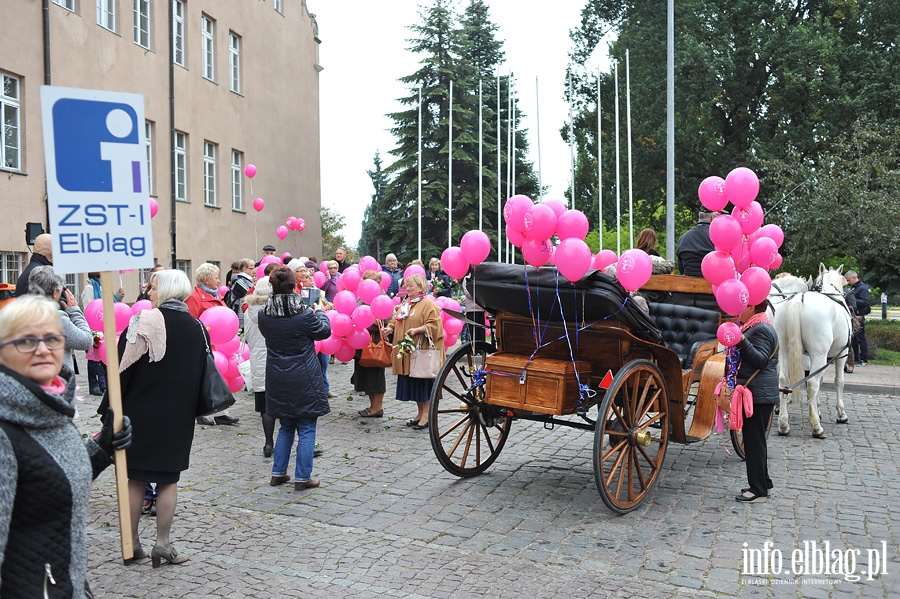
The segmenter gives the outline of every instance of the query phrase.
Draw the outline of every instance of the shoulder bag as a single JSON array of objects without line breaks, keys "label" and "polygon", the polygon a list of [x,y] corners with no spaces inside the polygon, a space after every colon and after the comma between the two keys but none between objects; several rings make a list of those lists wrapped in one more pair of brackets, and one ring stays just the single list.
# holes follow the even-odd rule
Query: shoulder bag
[{"label": "shoulder bag", "polygon": [[[426,333],[419,339],[416,350],[412,352],[410,359],[410,365],[409,374],[410,378],[431,379],[436,378],[442,364],[440,350],[436,348],[432,338],[426,327]],[[427,342],[427,347],[423,342]]]},{"label": "shoulder bag", "polygon": [[386,342],[381,332],[382,322],[378,319],[379,330],[378,334],[379,338],[377,342],[370,341],[366,347],[362,348],[359,363],[362,367],[381,368],[392,366],[392,350],[391,345]]},{"label": "shoulder bag", "polygon": [[215,364],[215,361],[210,349],[205,332],[203,331],[203,336],[206,347],[206,359],[203,369],[200,393],[197,406],[197,416],[201,417],[223,411],[235,403],[235,399]]}]

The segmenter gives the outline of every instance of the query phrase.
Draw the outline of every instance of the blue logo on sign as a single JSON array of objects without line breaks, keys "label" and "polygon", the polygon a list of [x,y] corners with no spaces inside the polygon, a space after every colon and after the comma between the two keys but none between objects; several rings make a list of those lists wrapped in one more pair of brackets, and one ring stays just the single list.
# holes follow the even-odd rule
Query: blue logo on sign
[{"label": "blue logo on sign", "polygon": [[52,109],[55,150],[56,178],[60,186],[69,191],[112,192],[114,184],[114,168],[129,168],[132,191],[139,194],[141,187],[140,161],[128,159],[123,163],[119,161],[114,165],[113,154],[118,146],[132,146],[125,155],[136,156],[135,146],[142,146],[136,113],[130,105],[119,103],[68,98],[57,100]]}]

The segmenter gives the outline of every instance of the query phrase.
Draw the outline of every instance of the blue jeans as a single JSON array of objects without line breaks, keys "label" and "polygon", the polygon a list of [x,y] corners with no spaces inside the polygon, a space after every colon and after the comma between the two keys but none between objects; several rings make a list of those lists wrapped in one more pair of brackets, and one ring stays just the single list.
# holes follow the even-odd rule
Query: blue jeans
[{"label": "blue jeans", "polygon": [[296,482],[305,482],[310,480],[312,472],[317,418],[280,418],[280,427],[274,447],[273,459],[272,476],[283,476],[287,473],[295,432],[297,435],[297,452],[294,478]]},{"label": "blue jeans", "polygon": [[330,391],[330,386],[327,375],[327,371],[329,362],[331,356],[320,352],[318,356],[323,376],[325,388],[326,392]]},{"label": "blue jeans", "polygon": [[106,365],[99,361],[88,360],[87,365],[89,389],[99,388],[102,392],[107,389]]}]

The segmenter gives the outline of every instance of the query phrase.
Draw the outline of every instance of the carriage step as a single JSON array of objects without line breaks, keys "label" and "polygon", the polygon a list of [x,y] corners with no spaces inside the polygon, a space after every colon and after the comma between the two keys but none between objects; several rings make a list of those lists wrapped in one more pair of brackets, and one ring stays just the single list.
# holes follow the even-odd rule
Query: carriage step
[{"label": "carriage step", "polygon": [[689,444],[696,443],[702,441],[703,439],[695,436],[687,435],[686,438],[686,443]]}]

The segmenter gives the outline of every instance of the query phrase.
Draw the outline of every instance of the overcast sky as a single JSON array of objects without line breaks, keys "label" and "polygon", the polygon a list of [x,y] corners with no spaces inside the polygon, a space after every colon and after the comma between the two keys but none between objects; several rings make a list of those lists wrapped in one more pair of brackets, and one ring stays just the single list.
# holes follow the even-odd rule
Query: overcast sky
[{"label": "overcast sky", "polygon": [[[374,190],[366,171],[372,169],[376,150],[380,151],[385,166],[394,159],[389,153],[395,146],[395,140],[388,130],[393,122],[384,115],[401,109],[396,99],[409,94],[397,80],[418,70],[419,57],[405,50],[413,33],[407,27],[422,22],[418,15],[420,6],[432,6],[432,0],[392,0],[386,3],[367,0],[306,0],[310,12],[316,15],[321,43],[320,62],[324,69],[320,75],[321,150],[322,204],[336,209],[346,220],[344,235],[347,242],[355,246],[360,237],[363,214]],[[540,162],[543,184],[550,187],[549,196],[562,197],[569,180],[570,151],[558,133],[560,126],[568,122],[568,107],[564,100],[565,73],[571,42],[568,31],[578,26],[584,0],[558,0],[552,4],[511,0],[488,0],[491,20],[500,26],[496,37],[504,43],[506,62],[500,70],[503,75],[512,70],[518,82],[520,108],[525,115],[523,126],[529,130],[530,159],[538,168],[537,101],[540,109]],[[467,0],[454,0],[453,5],[460,10],[467,4]]]}]

